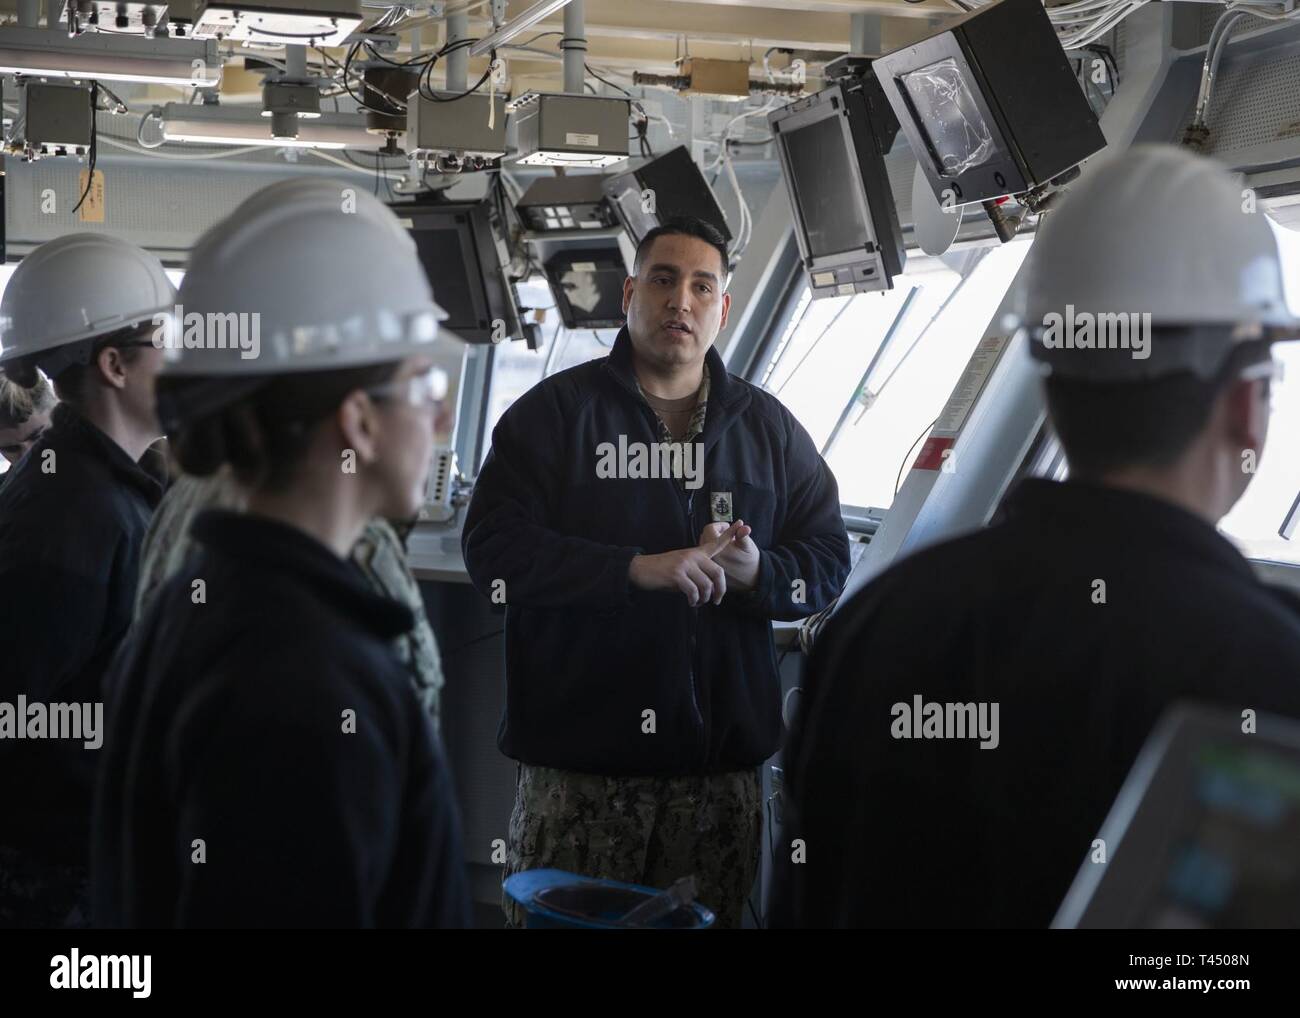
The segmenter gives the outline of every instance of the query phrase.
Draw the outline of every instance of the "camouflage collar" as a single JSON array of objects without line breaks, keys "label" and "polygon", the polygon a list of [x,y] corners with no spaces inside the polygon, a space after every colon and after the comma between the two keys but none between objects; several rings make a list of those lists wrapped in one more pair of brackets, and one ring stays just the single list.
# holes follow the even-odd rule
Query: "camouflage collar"
[{"label": "camouflage collar", "polygon": [[[703,366],[701,383],[696,394],[696,401],[686,430],[681,440],[683,442],[692,442],[702,434],[706,417],[710,386],[710,373],[707,361]],[[658,425],[660,442],[676,442],[661,417],[656,411],[656,421]],[[650,404],[638,380],[634,379],[638,394],[649,407]]]},{"label": "camouflage collar", "polygon": [[[738,411],[743,403],[747,403],[749,396],[747,386],[731,378],[719,352],[712,345],[706,353],[704,365],[709,377],[709,396],[715,407],[728,413],[734,405]],[[619,331],[609,355],[605,360],[603,366],[629,394],[637,395],[638,387],[632,365],[632,344],[626,325]]]}]

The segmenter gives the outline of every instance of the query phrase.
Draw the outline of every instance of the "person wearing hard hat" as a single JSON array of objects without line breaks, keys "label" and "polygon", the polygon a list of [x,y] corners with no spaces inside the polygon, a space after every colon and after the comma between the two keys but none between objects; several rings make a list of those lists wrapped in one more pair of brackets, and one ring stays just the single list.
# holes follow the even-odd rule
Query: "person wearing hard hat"
[{"label": "person wearing hard hat", "polygon": [[[469,903],[454,792],[431,727],[391,642],[414,624],[408,607],[376,592],[347,557],[372,517],[410,518],[419,510],[431,461],[439,379],[432,356],[440,314],[412,241],[393,213],[364,192],[351,207],[338,183],[297,178],[261,190],[198,241],[179,298],[186,319],[184,343],[173,347],[158,391],[163,420],[183,471],[201,478],[228,469],[245,509],[202,511],[189,530],[199,549],[158,591],[123,647],[108,681],[112,699],[92,851],[96,923],[116,927],[385,927],[469,925]],[[201,324],[239,315],[241,334],[260,336],[258,343],[220,343]]]},{"label": "person wearing hard hat", "polygon": [[[409,566],[405,535],[412,525],[410,521],[391,521],[378,517],[370,520],[349,555],[376,591],[408,605],[414,617],[414,627],[394,640],[394,649],[409,671],[412,683],[434,726],[435,733],[441,735],[441,692],[445,683],[438,643],[428,619],[419,585]],[[173,481],[153,518],[143,544],[135,613],[139,618],[161,585],[181,567],[194,549],[189,527],[200,512],[209,508],[241,508],[241,494],[223,473],[200,479],[182,473]],[[445,394],[445,378],[440,384],[440,397]]]},{"label": "person wearing hard hat", "polygon": [[1184,697],[1227,707],[1264,731],[1264,711],[1300,718],[1300,609],[1289,596],[1268,588],[1215,526],[1250,484],[1268,430],[1272,342],[1296,338],[1300,324],[1285,303],[1277,245],[1263,216],[1243,211],[1240,185],[1216,163],[1168,146],[1140,146],[1095,168],[1045,220],[1014,295],[1015,317],[1045,375],[1047,409],[1069,465],[1068,481],[1024,480],[1010,493],[990,527],[899,561],[838,610],[812,651],[802,705],[786,752],[787,836],[807,847],[803,860],[783,860],[776,907],[779,923],[800,926],[1048,926],[1083,862],[1105,862],[1107,847],[1093,840],[1145,740],[1165,707]]},{"label": "person wearing hard hat", "polygon": [[47,375],[60,401],[50,415],[50,427],[10,472],[0,492],[0,647],[5,658],[0,698],[0,760],[0,801],[5,802],[6,822],[0,838],[0,924],[21,927],[85,924],[89,827],[104,671],[131,622],[140,546],[151,515],[163,492],[159,483],[140,463],[160,433],[153,388],[164,357],[153,341],[159,319],[171,310],[176,293],[158,260],[136,246],[105,234],[73,234],[48,242],[27,256],[13,273],[0,304],[0,366],[9,384],[38,395]]}]

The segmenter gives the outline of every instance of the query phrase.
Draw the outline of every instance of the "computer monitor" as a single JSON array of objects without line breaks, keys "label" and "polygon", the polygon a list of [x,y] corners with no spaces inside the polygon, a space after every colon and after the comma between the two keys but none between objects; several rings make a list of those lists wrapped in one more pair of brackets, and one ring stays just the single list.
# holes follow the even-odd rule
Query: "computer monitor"
[{"label": "computer monitor", "polygon": [[1244,718],[1242,713],[1180,704],[1164,716],[1139,756],[1054,921],[1056,928],[1195,928],[1296,927],[1300,920],[1300,723],[1263,713]]},{"label": "computer monitor", "polygon": [[952,22],[935,35],[877,58],[872,68],[939,202],[949,207],[1020,194],[1047,183],[1106,146],[1100,127],[1040,0],[996,0]]},{"label": "computer monitor", "polygon": [[881,135],[893,136],[880,116],[888,108],[878,99],[874,110],[869,92],[875,85],[868,70],[863,76],[843,79],[826,89],[769,114],[768,122],[776,137],[784,179],[793,210],[799,248],[810,288],[815,298],[891,289],[893,277],[901,273],[906,259],[902,233],[884,162]]},{"label": "computer monitor", "polygon": [[435,294],[435,300],[450,316],[441,325],[470,343],[490,343],[506,338],[524,338],[514,286],[507,275],[509,260],[494,203],[490,199],[474,202],[397,203],[391,207],[411,233]]},{"label": "computer monitor", "polygon": [[537,233],[605,229],[615,225],[615,218],[603,189],[603,177],[598,173],[572,173],[565,176],[546,176],[533,181],[516,204],[516,210],[530,229]]},{"label": "computer monitor", "polygon": [[569,329],[620,328],[625,322],[622,306],[623,284],[628,275],[619,246],[615,243],[600,248],[561,249],[549,258],[545,265],[546,276],[565,327]]},{"label": "computer monitor", "polygon": [[732,235],[718,201],[700,169],[685,146],[679,146],[623,172],[607,176],[604,181],[604,189],[619,220],[630,236],[634,246],[652,229],[675,217],[688,215],[715,226],[729,245]]}]

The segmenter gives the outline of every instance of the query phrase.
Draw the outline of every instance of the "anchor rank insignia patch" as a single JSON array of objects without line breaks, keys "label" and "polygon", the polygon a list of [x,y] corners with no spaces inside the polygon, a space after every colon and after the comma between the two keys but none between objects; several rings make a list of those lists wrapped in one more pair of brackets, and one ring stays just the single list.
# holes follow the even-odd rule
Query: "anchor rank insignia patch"
[{"label": "anchor rank insignia patch", "polygon": [[733,522],[733,513],[732,494],[728,492],[710,492],[710,509],[712,522]]}]

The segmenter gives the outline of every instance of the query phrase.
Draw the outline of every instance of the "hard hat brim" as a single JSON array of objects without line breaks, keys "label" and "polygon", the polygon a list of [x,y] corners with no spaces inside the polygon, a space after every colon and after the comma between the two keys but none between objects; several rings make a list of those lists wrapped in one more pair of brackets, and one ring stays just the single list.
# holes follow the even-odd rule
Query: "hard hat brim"
[{"label": "hard hat brim", "polygon": [[84,329],[47,339],[38,346],[29,349],[13,348],[0,350],[0,365],[21,358],[34,357],[38,359],[61,348],[86,341],[103,338],[123,330],[133,328],[148,322],[155,324],[170,311],[167,306],[160,306],[101,322],[97,322]]}]

